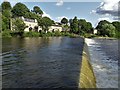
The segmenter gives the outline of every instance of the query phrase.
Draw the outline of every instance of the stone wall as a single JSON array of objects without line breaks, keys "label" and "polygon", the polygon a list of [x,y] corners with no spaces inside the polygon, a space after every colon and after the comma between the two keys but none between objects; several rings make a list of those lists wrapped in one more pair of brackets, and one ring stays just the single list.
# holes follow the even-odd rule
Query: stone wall
[{"label": "stone wall", "polygon": [[96,79],[94,74],[93,69],[90,63],[90,58],[87,45],[85,43],[83,52],[82,57],[82,63],[80,73],[81,71],[80,75],[79,84],[79,88],[96,88]]}]

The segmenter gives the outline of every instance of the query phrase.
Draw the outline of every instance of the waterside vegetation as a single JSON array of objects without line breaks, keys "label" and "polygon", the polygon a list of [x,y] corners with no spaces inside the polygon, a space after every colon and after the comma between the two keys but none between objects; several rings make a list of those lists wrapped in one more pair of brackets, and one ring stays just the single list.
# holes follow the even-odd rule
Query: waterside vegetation
[{"label": "waterside vegetation", "polygon": [[[18,3],[12,7],[10,3],[11,2],[3,2],[0,6],[0,16],[2,19],[2,24],[0,30],[1,35],[2,33],[2,37],[43,37],[60,36],[78,37],[86,37],[90,38],[97,37],[109,37],[120,38],[120,30],[119,25],[120,27],[120,22],[118,21],[110,22],[106,20],[104,20],[100,21],[96,27],[96,28],[93,28],[92,24],[84,19],[78,19],[76,16],[72,19],[63,18],[59,24],[60,24],[63,30],[62,32],[57,31],[53,32],[49,32],[48,30],[50,26],[54,25],[56,22],[48,17],[43,17],[43,12],[40,7],[36,6],[33,7],[33,10],[29,10],[27,6],[26,5],[22,3]],[[36,19],[38,23],[39,26],[42,27],[42,32],[37,32],[33,31],[27,32],[24,31],[27,26],[25,25],[24,21],[23,21],[18,17],[23,17],[31,19]],[[11,30],[11,22],[14,26],[14,31]],[[97,33],[95,34],[93,33],[95,29],[97,30]],[[36,28],[38,28],[37,26]]]}]

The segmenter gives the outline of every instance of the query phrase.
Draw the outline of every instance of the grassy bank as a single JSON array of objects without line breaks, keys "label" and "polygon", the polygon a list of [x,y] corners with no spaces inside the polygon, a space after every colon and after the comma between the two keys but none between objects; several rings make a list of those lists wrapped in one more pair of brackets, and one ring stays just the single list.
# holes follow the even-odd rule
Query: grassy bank
[{"label": "grassy bank", "polygon": [[5,30],[7,31],[4,31],[1,33],[3,38],[6,37],[22,37],[20,36],[25,37],[55,37],[53,36],[57,37],[62,36],[75,37],[80,37],[80,35],[72,34],[74,33],[64,32],[57,32],[59,31],[53,32],[47,32],[49,33],[41,32],[42,33],[38,32],[31,32],[33,31],[29,32],[23,32],[22,35],[19,35],[19,32],[13,32],[9,30]]}]

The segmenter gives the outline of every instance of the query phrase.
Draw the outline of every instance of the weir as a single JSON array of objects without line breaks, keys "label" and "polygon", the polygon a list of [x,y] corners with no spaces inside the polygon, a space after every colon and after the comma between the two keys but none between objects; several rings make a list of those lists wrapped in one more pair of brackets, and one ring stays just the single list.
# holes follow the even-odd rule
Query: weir
[{"label": "weir", "polygon": [[90,57],[87,44],[85,42],[83,51],[82,56],[82,61],[80,73],[79,86],[79,88],[96,88],[96,79],[94,74],[93,69],[90,63]]}]

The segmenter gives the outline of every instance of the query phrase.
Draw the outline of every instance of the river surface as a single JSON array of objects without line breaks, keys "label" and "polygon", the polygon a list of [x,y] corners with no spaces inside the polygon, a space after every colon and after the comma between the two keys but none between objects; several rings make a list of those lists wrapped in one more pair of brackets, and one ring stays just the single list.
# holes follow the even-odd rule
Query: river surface
[{"label": "river surface", "polygon": [[93,67],[94,72],[96,77],[97,85],[98,88],[118,88],[118,72],[119,74],[118,69],[119,54],[118,49],[119,51],[119,40],[115,40],[101,39],[85,39],[86,44],[87,43],[89,50],[91,61],[91,63]]},{"label": "river surface", "polygon": [[59,87],[68,88],[76,88],[78,87],[80,72],[81,63],[82,53],[84,41],[82,38],[75,38],[61,37],[57,37],[51,38],[53,37],[49,38],[11,38],[3,39],[2,42],[2,75],[2,87],[5,88],[61,88]]}]

